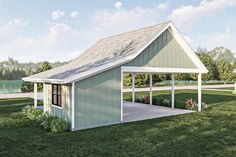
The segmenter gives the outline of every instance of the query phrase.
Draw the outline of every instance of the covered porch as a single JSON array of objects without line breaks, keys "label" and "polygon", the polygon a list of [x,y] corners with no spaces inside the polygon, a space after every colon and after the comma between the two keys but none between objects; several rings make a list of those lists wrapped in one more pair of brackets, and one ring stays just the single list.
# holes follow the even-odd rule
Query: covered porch
[{"label": "covered porch", "polygon": [[[192,111],[181,109],[176,109],[175,106],[175,74],[187,73],[198,74],[198,84],[197,88],[198,94],[198,111],[201,111],[202,97],[202,73],[204,73],[205,72],[198,70],[200,69],[180,68],[169,68],[147,67],[138,67],[124,66],[126,67],[122,67],[122,76],[124,72],[125,73],[128,73],[132,75],[132,102],[122,102],[123,121],[126,122],[142,120],[168,116],[182,114],[186,113],[190,113],[194,111]],[[152,99],[153,95],[152,92],[153,84],[153,80],[152,75],[155,74],[159,74],[157,73],[161,74],[166,73],[171,75],[171,82],[172,80],[171,89],[171,108],[153,105],[152,104]],[[145,104],[136,103],[135,100],[135,75],[137,75],[138,74],[149,74],[149,91],[150,103],[149,105]],[[123,100],[123,96],[122,94],[122,98]]]},{"label": "covered porch", "polygon": [[139,103],[134,103],[126,101],[123,102],[124,108],[124,119],[123,121],[124,123],[138,121],[149,119],[171,116],[183,114],[190,113],[194,112],[195,111],[181,109],[165,107],[162,106],[150,105]]}]

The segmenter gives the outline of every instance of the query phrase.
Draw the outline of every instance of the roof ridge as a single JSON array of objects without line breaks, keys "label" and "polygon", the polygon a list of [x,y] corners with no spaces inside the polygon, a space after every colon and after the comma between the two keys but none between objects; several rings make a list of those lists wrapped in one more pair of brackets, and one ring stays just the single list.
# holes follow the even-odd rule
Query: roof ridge
[{"label": "roof ridge", "polygon": [[104,37],[99,39],[98,41],[110,38],[121,35],[128,33],[129,33],[142,30],[150,28],[156,26],[160,26],[160,25],[172,23],[173,22],[169,20],[169,21],[164,22],[156,24],[150,25],[143,27],[135,29],[128,31],[124,31],[126,32],[119,33]]}]

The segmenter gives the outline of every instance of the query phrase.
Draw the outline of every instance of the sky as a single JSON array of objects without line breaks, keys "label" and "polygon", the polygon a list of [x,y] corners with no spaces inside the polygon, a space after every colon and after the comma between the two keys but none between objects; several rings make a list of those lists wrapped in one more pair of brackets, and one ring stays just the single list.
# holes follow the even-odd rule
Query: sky
[{"label": "sky", "polygon": [[217,46],[224,46],[236,53],[236,0],[180,0],[176,1],[170,0],[103,0],[96,1],[88,0],[42,0],[38,1],[34,0],[0,0],[0,61],[5,60],[9,57],[16,59],[21,62],[31,62],[48,61],[52,62],[59,61],[67,61],[76,57],[82,53],[99,39],[115,34],[167,21],[172,21],[183,35],[195,51],[199,46],[210,50]]}]

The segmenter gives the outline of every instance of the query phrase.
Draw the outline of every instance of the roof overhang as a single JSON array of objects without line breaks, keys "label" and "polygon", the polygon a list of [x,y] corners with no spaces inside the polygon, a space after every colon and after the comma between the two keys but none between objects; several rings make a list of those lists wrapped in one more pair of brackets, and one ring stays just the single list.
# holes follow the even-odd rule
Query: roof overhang
[{"label": "roof overhang", "polygon": [[50,83],[60,84],[64,84],[64,80],[60,79],[41,79],[35,78],[26,77],[22,78],[23,81],[30,82],[45,83],[49,83],[52,84]]}]

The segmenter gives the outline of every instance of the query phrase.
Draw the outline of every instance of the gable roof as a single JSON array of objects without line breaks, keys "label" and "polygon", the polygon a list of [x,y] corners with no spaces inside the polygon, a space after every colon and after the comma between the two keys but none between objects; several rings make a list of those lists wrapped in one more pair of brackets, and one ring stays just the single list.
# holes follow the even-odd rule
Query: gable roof
[{"label": "gable roof", "polygon": [[202,73],[207,72],[207,70],[186,42],[178,32],[174,26],[171,22],[166,22],[159,24],[155,25],[132,31],[124,33],[101,39],[79,56],[68,64],[37,74],[24,78],[22,80],[33,82],[49,82],[68,83],[88,77],[95,74],[112,68],[123,64],[128,62],[132,60],[139,54],[161,34],[167,29],[173,28],[170,31],[177,36],[174,37],[179,37],[180,44],[185,44],[185,51],[190,51],[189,56],[194,62],[196,66]]}]

